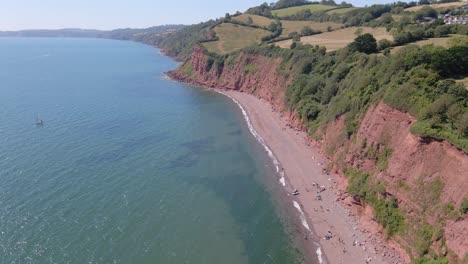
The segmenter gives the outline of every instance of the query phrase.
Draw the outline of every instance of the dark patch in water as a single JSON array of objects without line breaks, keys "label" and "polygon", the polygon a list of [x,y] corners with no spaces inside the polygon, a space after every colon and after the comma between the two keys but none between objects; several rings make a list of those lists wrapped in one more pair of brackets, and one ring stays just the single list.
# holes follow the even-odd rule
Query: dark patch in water
[{"label": "dark patch in water", "polygon": [[242,131],[243,130],[239,129],[234,131],[228,132],[228,135],[233,136],[238,136],[242,135]]},{"label": "dark patch in water", "polygon": [[214,145],[215,141],[214,137],[207,137],[207,138],[191,141],[180,144],[183,148],[187,149],[188,152],[179,156],[172,160],[165,166],[161,167],[164,169],[174,169],[182,167],[187,168],[192,167],[199,162],[201,156],[214,153],[215,149]]},{"label": "dark patch in water", "polygon": [[97,164],[111,162],[116,162],[133,155],[133,153],[148,145],[154,145],[166,141],[169,136],[165,132],[160,134],[147,136],[146,137],[130,139],[124,142],[116,149],[104,152],[95,153],[95,154],[84,158],[78,159],[76,162],[77,165],[82,165]]},{"label": "dark patch in water", "polygon": [[167,166],[163,166],[162,169],[173,170],[173,169],[184,168],[189,168],[194,166],[198,163],[199,159],[196,155],[191,154],[193,153],[187,153],[185,154],[180,156],[173,160],[169,161],[169,163]]},{"label": "dark patch in water", "polygon": [[206,138],[198,140],[182,143],[181,146],[188,149],[190,153],[197,154],[207,154],[213,151],[214,149],[214,145],[215,141],[214,137],[211,136]]}]

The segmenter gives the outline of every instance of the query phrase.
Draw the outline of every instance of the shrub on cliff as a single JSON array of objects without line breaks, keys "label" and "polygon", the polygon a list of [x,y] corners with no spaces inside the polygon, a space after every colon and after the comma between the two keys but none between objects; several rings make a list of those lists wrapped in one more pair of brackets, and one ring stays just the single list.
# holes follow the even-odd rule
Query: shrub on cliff
[{"label": "shrub on cliff", "polygon": [[464,198],[461,204],[460,208],[460,212],[463,214],[467,214],[468,212],[468,198]]}]

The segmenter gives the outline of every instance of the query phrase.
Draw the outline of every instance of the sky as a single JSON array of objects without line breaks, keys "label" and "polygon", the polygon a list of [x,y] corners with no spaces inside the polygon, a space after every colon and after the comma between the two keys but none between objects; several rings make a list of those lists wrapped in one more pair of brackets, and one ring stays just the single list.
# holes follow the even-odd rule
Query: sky
[{"label": "sky", "polygon": [[[98,29],[106,30],[120,28],[143,28],[157,25],[172,24],[192,24],[197,23],[238,11],[244,11],[248,8],[265,2],[265,0],[0,0],[0,30],[43,29],[75,28]],[[357,6],[370,5],[376,3],[390,3],[396,0],[376,0],[372,1],[358,0],[348,1]]]}]

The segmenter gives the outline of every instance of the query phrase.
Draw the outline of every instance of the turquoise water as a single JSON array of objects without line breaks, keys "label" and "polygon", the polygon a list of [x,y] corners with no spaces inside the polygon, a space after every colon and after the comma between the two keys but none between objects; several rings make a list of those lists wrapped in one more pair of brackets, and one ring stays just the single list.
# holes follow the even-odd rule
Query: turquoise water
[{"label": "turquoise water", "polygon": [[[221,95],[164,79],[163,72],[175,68],[177,64],[151,47],[129,42],[86,39],[33,39],[7,38],[0,41],[0,263],[282,263],[294,263],[299,260],[275,197],[276,186],[273,166],[261,147],[250,134],[237,105]],[[37,114],[45,121],[44,127],[36,127],[35,122]]]}]

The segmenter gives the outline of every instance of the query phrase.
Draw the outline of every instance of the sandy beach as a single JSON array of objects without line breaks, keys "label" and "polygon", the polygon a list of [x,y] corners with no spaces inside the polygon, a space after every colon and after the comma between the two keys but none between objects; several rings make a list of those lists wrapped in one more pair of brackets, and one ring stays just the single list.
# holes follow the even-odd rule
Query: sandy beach
[{"label": "sandy beach", "polygon": [[[350,206],[340,201],[340,191],[338,187],[336,175],[328,175],[323,172],[325,162],[317,147],[311,145],[307,139],[306,133],[295,130],[289,127],[286,119],[282,117],[280,113],[273,111],[271,105],[266,101],[249,94],[229,90],[222,92],[236,101],[245,111],[252,126],[281,164],[279,184],[285,185],[285,195],[291,202],[291,206],[297,207],[297,216],[302,224],[304,239],[306,261],[311,258],[311,252],[322,263],[338,264],[343,263],[402,263],[397,254],[386,246],[382,239],[371,235],[369,231],[359,224],[354,215]],[[329,230],[333,234],[331,239],[324,239]],[[312,244],[311,240],[319,241],[320,247],[317,251],[317,245]],[[291,194],[296,188],[300,194],[295,196]],[[321,199],[317,199],[317,194],[320,190]],[[280,178],[284,172],[285,179]]]}]

